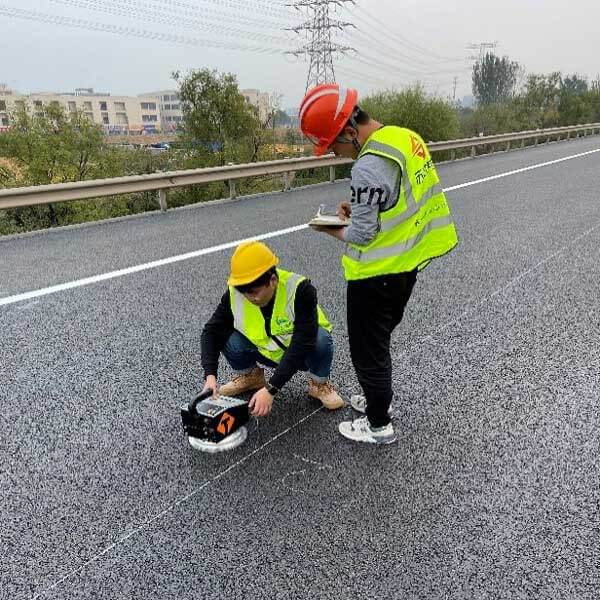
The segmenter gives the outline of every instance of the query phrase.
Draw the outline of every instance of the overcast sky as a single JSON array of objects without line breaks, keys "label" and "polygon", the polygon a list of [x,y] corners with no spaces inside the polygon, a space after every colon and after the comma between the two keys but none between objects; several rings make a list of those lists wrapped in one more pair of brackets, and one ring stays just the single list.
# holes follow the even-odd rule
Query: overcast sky
[{"label": "overcast sky", "polygon": [[[117,95],[139,93],[173,87],[171,71],[207,67],[235,73],[242,87],[283,94],[283,107],[297,105],[305,89],[308,64],[282,53],[301,44],[303,39],[281,29],[301,22],[301,13],[285,8],[285,0],[0,0],[0,82],[20,91],[70,91],[77,87],[90,87]],[[400,87],[422,78],[428,90],[447,96],[453,94],[453,79],[457,76],[457,98],[470,93],[470,67],[468,43],[498,42],[497,52],[521,63],[530,72],[549,72],[555,70],[595,77],[600,70],[599,3],[591,0],[503,0],[497,3],[486,0],[357,0],[356,6],[336,11],[335,18],[354,23],[358,29],[336,37],[336,42],[356,48],[358,53],[336,61],[338,82],[358,87],[362,93],[387,86]],[[216,43],[236,47],[215,48]],[[98,26],[110,31],[94,31]]]}]

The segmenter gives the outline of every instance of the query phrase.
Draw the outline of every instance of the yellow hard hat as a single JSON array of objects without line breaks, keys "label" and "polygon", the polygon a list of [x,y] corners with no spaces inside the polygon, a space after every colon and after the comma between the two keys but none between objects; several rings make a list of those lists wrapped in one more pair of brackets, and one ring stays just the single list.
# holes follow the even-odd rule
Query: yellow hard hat
[{"label": "yellow hard hat", "polygon": [[264,243],[257,241],[247,241],[238,246],[232,256],[231,261],[231,270],[227,285],[236,286],[245,285],[254,281],[273,267],[279,263],[279,259]]}]

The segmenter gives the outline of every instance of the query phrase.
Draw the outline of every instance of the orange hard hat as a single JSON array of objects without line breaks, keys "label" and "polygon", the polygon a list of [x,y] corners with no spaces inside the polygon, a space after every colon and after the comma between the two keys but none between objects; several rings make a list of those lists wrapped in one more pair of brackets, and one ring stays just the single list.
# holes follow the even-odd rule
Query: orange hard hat
[{"label": "orange hard hat", "polygon": [[325,154],[352,116],[354,110],[357,105],[358,93],[354,88],[342,88],[337,84],[324,84],[315,87],[308,91],[301,104],[299,112],[300,127],[304,135],[315,145],[314,154],[318,156]]},{"label": "orange hard hat", "polygon": [[231,258],[231,267],[228,285],[233,286],[245,285],[254,281],[280,262],[278,258],[265,243],[253,240],[240,243],[234,252]]}]

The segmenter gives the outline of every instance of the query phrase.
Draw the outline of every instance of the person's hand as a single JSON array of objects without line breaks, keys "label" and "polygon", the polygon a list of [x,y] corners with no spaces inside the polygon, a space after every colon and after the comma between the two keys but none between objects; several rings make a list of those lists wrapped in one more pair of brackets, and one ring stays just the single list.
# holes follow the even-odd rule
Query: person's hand
[{"label": "person's hand", "polygon": [[204,387],[202,391],[202,393],[203,393],[209,390],[212,390],[212,394],[214,397],[217,393],[217,381],[215,376],[213,375],[209,375],[206,379]]},{"label": "person's hand", "polygon": [[249,403],[249,408],[252,410],[251,415],[257,417],[266,417],[271,411],[274,398],[265,387],[263,387],[253,395]]},{"label": "person's hand", "polygon": [[336,212],[337,216],[341,219],[347,219],[351,217],[352,210],[349,202],[344,201],[339,203],[337,207]]}]

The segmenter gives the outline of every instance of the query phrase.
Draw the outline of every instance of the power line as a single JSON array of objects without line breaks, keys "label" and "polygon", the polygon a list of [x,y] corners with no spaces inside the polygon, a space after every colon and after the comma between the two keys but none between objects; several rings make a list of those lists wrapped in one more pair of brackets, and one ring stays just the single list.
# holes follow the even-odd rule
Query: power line
[{"label": "power line", "polygon": [[[414,58],[402,51],[389,45],[382,41],[378,40],[377,45],[378,50],[388,52],[396,58],[401,58],[413,64],[421,65],[430,67],[436,65],[448,64],[458,62],[464,63],[465,59],[455,60],[457,59],[435,60],[425,60],[421,58]],[[344,32],[344,37],[355,40],[357,37],[359,44],[365,44],[368,48],[372,48],[374,42],[368,36],[362,33],[360,29],[356,29],[352,33],[348,32]]]},{"label": "power line", "polygon": [[402,73],[406,76],[410,77],[425,78],[442,74],[456,73],[456,69],[444,69],[432,71],[424,71],[408,69],[398,64],[394,64],[383,62],[375,57],[360,53],[358,53],[351,56],[349,59],[360,63],[388,76],[392,73]]},{"label": "power line", "polygon": [[[260,13],[284,16],[287,14],[285,7],[276,8],[271,1],[267,1],[266,3],[254,1],[250,2],[247,0],[198,0],[200,4],[205,3],[214,4],[221,8],[227,6],[237,11],[244,10],[254,13]],[[181,0],[151,0],[156,4],[163,5],[165,4],[193,10],[200,8],[199,3],[192,3]]]},{"label": "power line", "polygon": [[268,54],[280,55],[285,53],[279,49],[252,45],[248,45],[184,36],[115,25],[61,16],[53,15],[15,8],[0,4],[0,15],[6,17],[51,24],[94,31],[111,33],[126,36],[156,40],[186,45],[247,51]]},{"label": "power line", "polygon": [[[396,44],[400,44],[405,48],[414,52],[431,56],[435,59],[443,61],[448,60],[454,60],[459,61],[463,60],[457,57],[452,58],[438,54],[430,49],[422,46],[407,38],[394,30],[393,35],[393,40]],[[361,13],[362,17],[358,18],[366,19],[377,25],[379,30],[382,26],[384,31],[390,31],[390,23],[385,23],[366,11],[360,6],[356,5],[356,9]]]},{"label": "power line", "polygon": [[[282,44],[289,46],[292,41],[280,36],[274,36],[257,32],[252,32],[213,23],[208,23],[199,19],[188,17],[187,21],[183,25],[188,28],[202,29],[222,35],[236,37],[245,37],[254,40]],[[124,7],[116,6],[101,0],[50,0],[51,2],[59,4],[77,7],[119,16],[132,17],[140,16],[141,13],[134,8],[125,6]],[[143,13],[144,19],[164,24],[181,26],[181,19],[175,15],[171,16],[154,10],[147,10]]]},{"label": "power line", "polygon": [[[196,6],[192,9],[179,7],[173,5],[172,1],[164,0],[158,4],[152,3],[152,0],[148,1],[132,0],[121,0],[112,2],[120,7],[140,10],[143,17],[148,11],[168,15],[176,15],[185,17],[200,18],[204,19],[208,18],[217,20],[220,25],[224,22],[235,22],[246,25],[251,25],[262,28],[275,28],[281,30],[284,26],[285,22],[282,17],[256,18],[241,15],[239,12],[234,14],[213,8]],[[88,0],[88,2],[98,3],[97,0]],[[60,2],[60,0],[48,0],[51,2]],[[108,4],[105,2],[99,2],[101,4]]]},{"label": "power line", "polygon": [[469,44],[466,48],[470,50],[479,50],[479,55],[472,55],[468,58],[479,62],[482,62],[485,54],[487,50],[494,49],[498,46],[498,42],[480,42],[478,43]]}]

